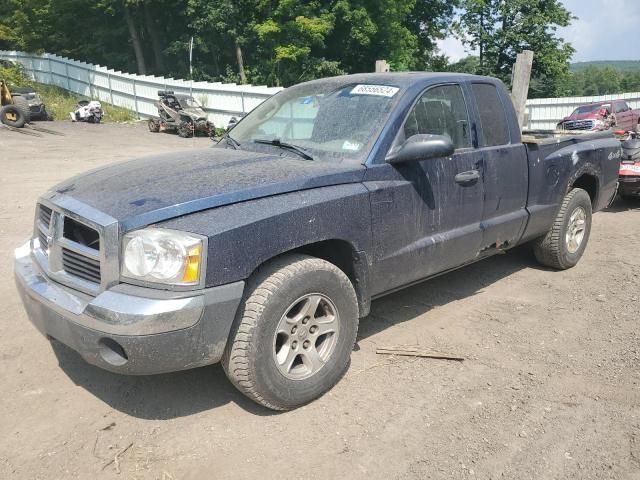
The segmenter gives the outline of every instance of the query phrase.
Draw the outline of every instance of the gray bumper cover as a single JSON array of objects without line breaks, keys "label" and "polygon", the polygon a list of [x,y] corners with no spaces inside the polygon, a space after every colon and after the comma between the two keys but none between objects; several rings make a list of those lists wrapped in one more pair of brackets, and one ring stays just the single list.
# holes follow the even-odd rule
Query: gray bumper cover
[{"label": "gray bumper cover", "polygon": [[29,242],[15,251],[15,280],[30,321],[45,335],[56,339],[76,351],[89,363],[114,372],[126,374],[148,374],[170,372],[215,363],[221,359],[235,314],[243,294],[244,281],[194,292],[170,292],[121,284],[93,297],[68,288],[52,281],[42,273],[32,258]]}]

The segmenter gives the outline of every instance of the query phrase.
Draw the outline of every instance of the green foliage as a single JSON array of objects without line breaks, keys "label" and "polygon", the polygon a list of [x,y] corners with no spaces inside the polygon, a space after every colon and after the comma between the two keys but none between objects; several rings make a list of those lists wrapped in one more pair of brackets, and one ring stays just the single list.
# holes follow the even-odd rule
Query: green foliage
[{"label": "green foliage", "polygon": [[[518,53],[527,48],[535,51],[530,97],[592,94],[625,90],[638,90],[638,74],[633,72],[633,62],[618,62],[614,65],[578,64],[568,69],[573,48],[557,35],[557,29],[570,24],[572,17],[559,0],[160,0],[0,0],[0,48],[53,53],[130,72],[145,72],[175,78],[189,78],[188,47],[191,36],[195,38],[193,79],[200,80],[289,86],[295,83],[319,77],[372,71],[376,59],[386,59],[394,70],[443,70],[494,75],[509,84],[513,64]],[[480,53],[452,64],[438,51],[436,41],[454,34]]]},{"label": "green foliage", "polygon": [[566,89],[570,95],[581,96],[603,95],[633,92],[640,92],[640,70],[634,71],[623,71],[609,66],[601,67],[590,65],[571,73]]},{"label": "green foliage", "polygon": [[462,0],[463,13],[457,26],[462,33],[463,41],[469,46],[479,51],[479,61],[476,73],[494,75],[509,84],[512,70],[517,54],[524,50],[531,50],[535,52],[530,91],[530,97],[557,96],[563,94],[569,74],[569,60],[575,51],[570,45],[556,35],[557,28],[568,26],[572,18],[560,0]]},{"label": "green foliage", "polygon": [[[573,69],[559,80],[557,78],[555,88],[564,96],[590,96],[605,95],[635,92],[640,92],[640,62],[591,62]],[[448,71],[464,73],[475,73],[479,71],[480,59],[476,56],[469,56],[457,62],[447,66]],[[545,81],[544,77],[535,77],[531,80],[533,89],[538,88],[540,83]]]},{"label": "green foliage", "polygon": [[640,71],[640,60],[628,60],[624,61],[598,61],[582,62],[572,63],[570,66],[570,70],[574,72],[578,72],[583,70],[590,66],[598,67],[599,68],[610,67],[623,72],[628,72],[635,73]]},{"label": "green foliage", "polygon": [[[52,113],[55,120],[65,120],[69,118],[69,112],[75,111],[77,103],[81,98],[77,95],[58,87],[34,82],[27,78],[20,66],[14,66],[6,67],[0,66],[0,78],[6,80],[10,88],[15,87],[33,87],[41,96],[46,106],[48,112]],[[104,122],[127,122],[135,120],[135,113],[130,110],[114,106],[105,102],[101,102],[105,115]]]},{"label": "green foliage", "polygon": [[444,58],[437,53],[435,41],[449,32],[457,0],[260,0],[33,0],[5,0],[0,3],[0,49],[14,49],[32,52],[49,52],[130,72],[146,72],[164,76],[188,78],[189,70],[187,51],[190,38],[195,37],[193,78],[197,80],[246,82],[284,86],[321,76],[371,71],[376,59],[386,59],[394,70],[431,69],[444,66]]}]

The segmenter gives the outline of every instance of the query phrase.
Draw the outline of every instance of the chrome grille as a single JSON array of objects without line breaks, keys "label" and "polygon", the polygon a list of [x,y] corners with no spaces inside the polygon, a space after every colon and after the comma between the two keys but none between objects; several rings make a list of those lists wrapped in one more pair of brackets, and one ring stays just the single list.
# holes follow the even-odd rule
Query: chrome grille
[{"label": "chrome grille", "polygon": [[52,205],[39,204],[36,212],[34,239],[34,250],[45,272],[56,280],[84,291],[94,293],[99,291],[102,286],[101,244],[102,226],[84,218],[71,211]]},{"label": "chrome grille", "polygon": [[62,264],[65,271],[71,275],[74,275],[89,281],[96,283],[100,283],[101,278],[100,267],[100,261],[72,250],[62,247]]},{"label": "chrome grille", "polygon": [[47,233],[43,232],[40,228],[38,231],[38,237],[40,244],[40,248],[46,253],[48,248],[47,247]]},{"label": "chrome grille", "polygon": [[49,228],[51,222],[52,210],[49,208],[41,204],[38,209],[38,214],[39,218],[43,225],[47,228]]},{"label": "chrome grille", "polygon": [[566,130],[592,130],[595,126],[595,120],[580,120],[576,121],[568,121],[564,122],[563,127]]}]

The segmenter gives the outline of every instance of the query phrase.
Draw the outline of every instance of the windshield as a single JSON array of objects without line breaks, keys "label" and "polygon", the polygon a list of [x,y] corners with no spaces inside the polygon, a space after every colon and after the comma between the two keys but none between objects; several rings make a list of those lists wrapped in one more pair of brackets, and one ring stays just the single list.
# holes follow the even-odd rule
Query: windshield
[{"label": "windshield", "polygon": [[192,97],[184,96],[186,97],[180,97],[179,99],[181,104],[183,108],[201,108],[201,105]]},{"label": "windshield", "polygon": [[393,106],[399,97],[399,88],[392,85],[368,85],[352,83],[345,84],[343,79],[328,79],[324,81],[303,84],[289,88],[266,100],[247,115],[230,131],[230,135],[243,149],[271,151],[278,146],[265,145],[264,140],[291,144],[303,149],[315,159],[322,160],[364,162],[368,152],[386,121]]},{"label": "windshield", "polygon": [[611,106],[610,104],[595,104],[593,105],[587,105],[576,108],[572,114],[573,115],[585,114],[587,113],[596,112],[603,108],[609,110],[610,112]]}]

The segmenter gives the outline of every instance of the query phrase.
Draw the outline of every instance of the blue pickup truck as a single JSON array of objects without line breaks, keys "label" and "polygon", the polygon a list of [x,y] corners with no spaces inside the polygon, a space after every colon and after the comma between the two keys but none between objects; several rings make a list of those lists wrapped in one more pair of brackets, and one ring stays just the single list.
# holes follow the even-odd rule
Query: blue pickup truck
[{"label": "blue pickup truck", "polygon": [[373,299],[528,242],[540,263],[557,270],[575,266],[586,249],[594,212],[606,207],[616,193],[621,144],[607,132],[578,135],[529,134],[523,138],[506,88],[497,79],[456,74],[396,73],[352,75],[318,80],[291,87],[268,99],[235,125],[217,146],[204,150],[154,156],[105,167],[64,181],[38,198],[32,238],[16,251],[15,272],[17,285],[30,320],[40,331],[79,352],[88,363],[122,374],[150,374],[181,370],[221,362],[232,384],[253,400],[276,411],[294,408],[317,398],[337,383],[348,367],[360,319],[366,317]]}]

